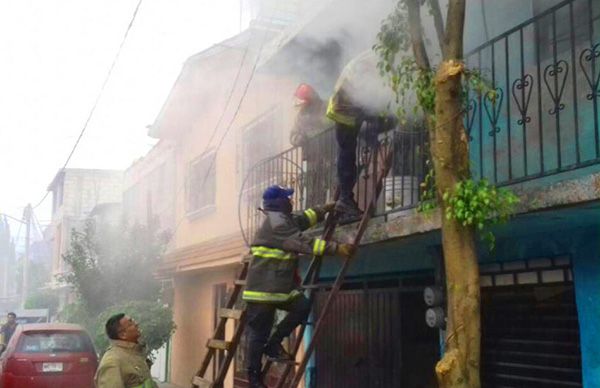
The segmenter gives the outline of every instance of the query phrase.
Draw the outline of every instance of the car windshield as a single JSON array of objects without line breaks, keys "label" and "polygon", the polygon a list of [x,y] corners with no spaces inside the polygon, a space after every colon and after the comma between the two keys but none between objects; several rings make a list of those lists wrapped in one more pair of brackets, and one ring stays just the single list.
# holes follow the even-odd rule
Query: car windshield
[{"label": "car windshield", "polygon": [[18,347],[18,352],[29,353],[48,353],[71,352],[93,352],[93,347],[87,335],[82,332],[24,332]]}]

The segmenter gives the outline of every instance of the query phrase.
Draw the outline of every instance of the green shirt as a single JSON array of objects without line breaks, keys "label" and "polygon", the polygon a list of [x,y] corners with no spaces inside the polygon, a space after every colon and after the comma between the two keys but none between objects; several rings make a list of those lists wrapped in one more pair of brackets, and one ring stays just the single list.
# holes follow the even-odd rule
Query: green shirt
[{"label": "green shirt", "polygon": [[150,370],[147,364],[143,346],[135,343],[117,340],[111,340],[111,345],[103,356],[97,371],[95,379],[97,388],[158,388],[151,378]]}]

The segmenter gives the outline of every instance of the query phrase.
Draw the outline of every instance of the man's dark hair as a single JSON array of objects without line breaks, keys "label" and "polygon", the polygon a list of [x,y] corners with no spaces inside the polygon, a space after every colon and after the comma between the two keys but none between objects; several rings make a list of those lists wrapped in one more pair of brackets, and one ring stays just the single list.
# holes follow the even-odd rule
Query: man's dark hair
[{"label": "man's dark hair", "polygon": [[125,313],[120,313],[112,316],[108,319],[105,325],[105,328],[107,336],[111,339],[115,340],[119,339],[120,320],[124,317],[125,317]]},{"label": "man's dark hair", "polygon": [[14,318],[16,318],[16,314],[14,312],[10,312],[6,315],[10,317],[11,316]]}]

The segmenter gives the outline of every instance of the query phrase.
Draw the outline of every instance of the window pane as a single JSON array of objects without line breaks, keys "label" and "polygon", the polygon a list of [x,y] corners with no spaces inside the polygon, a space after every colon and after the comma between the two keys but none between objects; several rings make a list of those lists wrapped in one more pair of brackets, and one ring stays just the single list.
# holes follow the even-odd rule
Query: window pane
[{"label": "window pane", "polygon": [[18,352],[31,353],[49,353],[72,352],[93,352],[93,348],[90,341],[85,333],[79,332],[45,332],[41,333],[24,333],[18,347]]}]

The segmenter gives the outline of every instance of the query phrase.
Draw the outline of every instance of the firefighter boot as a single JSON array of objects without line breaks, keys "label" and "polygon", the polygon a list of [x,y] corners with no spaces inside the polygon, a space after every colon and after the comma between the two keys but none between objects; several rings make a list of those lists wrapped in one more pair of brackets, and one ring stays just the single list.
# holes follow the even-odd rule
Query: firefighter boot
[{"label": "firefighter boot", "polygon": [[283,347],[280,343],[270,343],[265,346],[264,354],[267,356],[268,361],[279,363],[294,363],[294,359]]},{"label": "firefighter boot", "polygon": [[263,384],[260,371],[250,370],[248,370],[248,374],[249,388],[267,388],[267,386]]},{"label": "firefighter boot", "polygon": [[336,203],[335,210],[338,216],[338,223],[341,224],[349,223],[357,221],[360,219],[363,213],[359,208],[357,202],[352,198],[340,198]]}]

